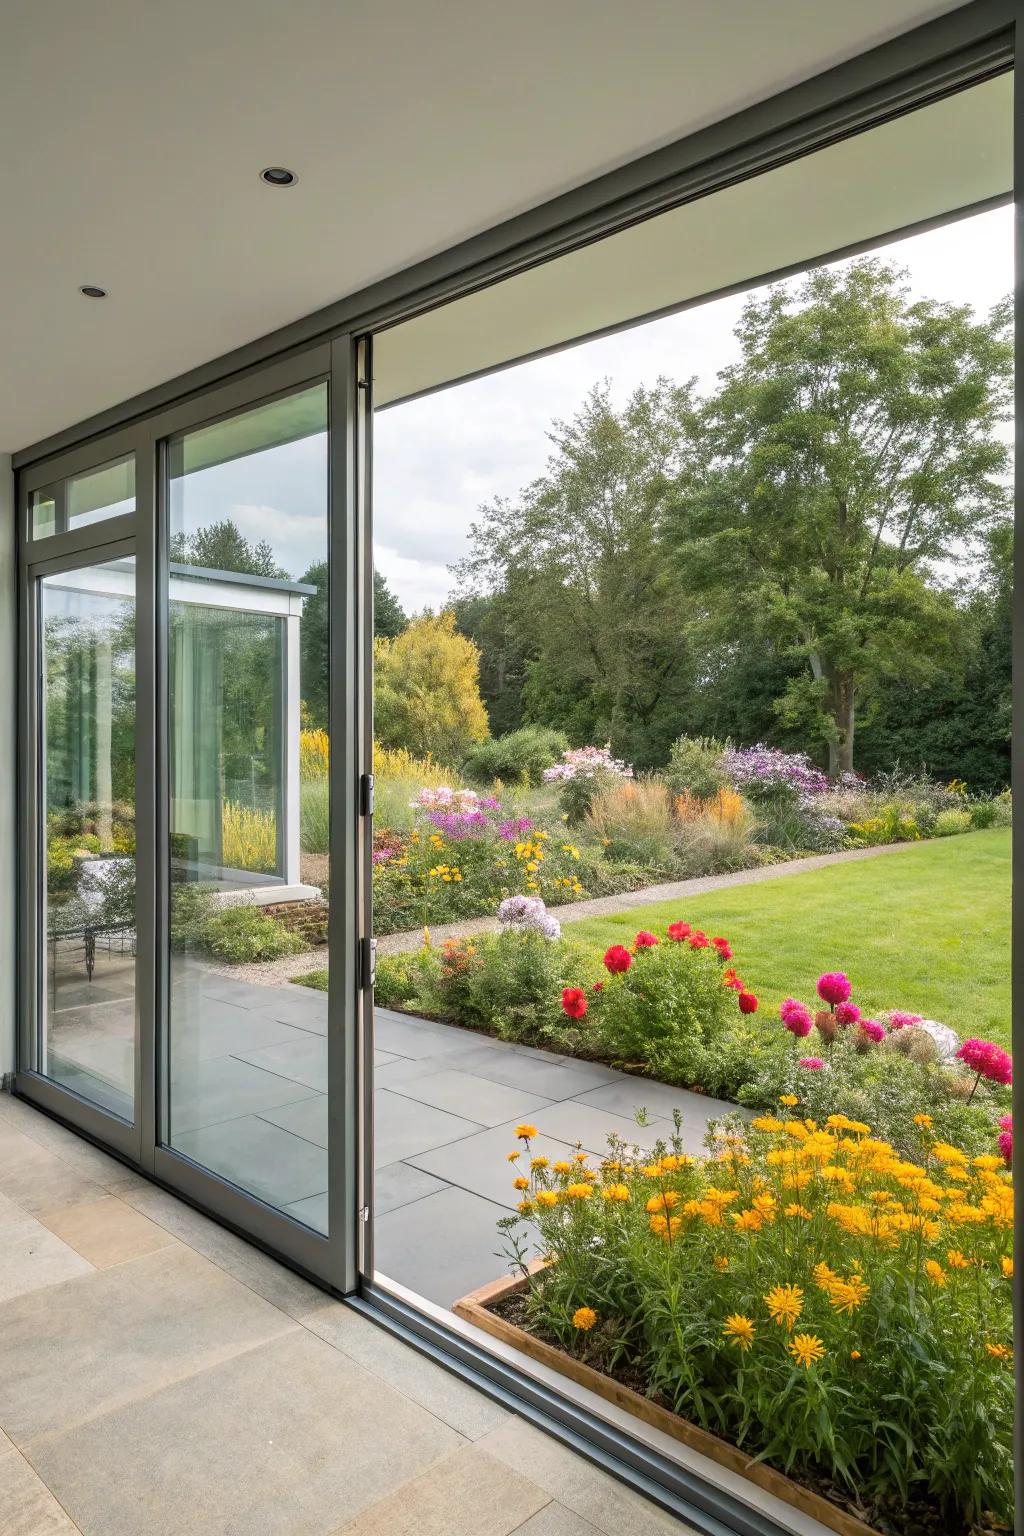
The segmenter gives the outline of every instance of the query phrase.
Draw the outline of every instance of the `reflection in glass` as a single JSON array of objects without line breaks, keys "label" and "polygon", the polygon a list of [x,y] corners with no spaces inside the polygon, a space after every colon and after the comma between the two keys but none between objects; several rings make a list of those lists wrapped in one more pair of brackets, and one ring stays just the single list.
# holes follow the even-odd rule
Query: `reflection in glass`
[{"label": "reflection in glass", "polygon": [[267,966],[302,947],[298,935],[324,936],[328,872],[327,739],[327,389],[321,385],[177,438],[168,444],[170,532],[168,663],[171,942],[168,1121],[162,1139],[201,1165],[319,1231],[327,1227],[326,994],[294,985]]},{"label": "reflection in glass", "polygon": [[128,558],[44,577],[39,584],[42,710],[45,884],[43,888],[44,984],[40,1010],[40,1071],[90,1101],[129,1120],[133,1119],[135,1026],[135,561]]},{"label": "reflection in glass", "polygon": [[135,508],[135,456],[130,456],[72,478],[40,489],[32,493],[30,500],[32,537],[38,539],[133,512]]}]

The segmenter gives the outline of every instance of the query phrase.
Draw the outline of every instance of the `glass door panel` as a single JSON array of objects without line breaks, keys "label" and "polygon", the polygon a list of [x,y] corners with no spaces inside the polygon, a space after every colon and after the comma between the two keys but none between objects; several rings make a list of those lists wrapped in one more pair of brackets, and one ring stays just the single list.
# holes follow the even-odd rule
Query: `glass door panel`
[{"label": "glass door panel", "polygon": [[327,992],[291,983],[296,970],[317,970],[316,955],[300,962],[301,934],[324,930],[329,870],[327,579],[328,533],[327,385],[323,383],[169,439],[167,448],[170,557],[166,635],[168,680],[170,981],[167,1035],[167,1089],[161,1140],[197,1164],[318,1231],[327,1232]]},{"label": "glass door panel", "polygon": [[135,718],[136,714],[135,559],[129,556],[43,576],[38,583],[39,647],[41,678],[41,834],[43,861],[38,1064],[43,1075],[125,1121],[135,1119],[136,949]]}]

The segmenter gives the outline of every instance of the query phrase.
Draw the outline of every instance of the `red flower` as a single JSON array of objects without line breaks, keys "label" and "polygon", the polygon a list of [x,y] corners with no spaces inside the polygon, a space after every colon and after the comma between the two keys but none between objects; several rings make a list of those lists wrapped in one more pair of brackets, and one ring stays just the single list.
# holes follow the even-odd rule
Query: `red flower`
[{"label": "red flower", "polygon": [[692,931],[691,925],[684,921],[677,921],[668,925],[667,933],[669,938],[680,943],[687,938]]},{"label": "red flower", "polygon": [[745,988],[734,967],[729,967],[723,973],[722,979],[725,985],[730,988],[739,992],[745,991]]},{"label": "red flower", "polygon": [[723,937],[713,937],[711,941],[723,961],[729,961],[733,956],[733,952],[728,940]]},{"label": "red flower", "polygon": [[710,942],[706,934],[701,930],[690,933],[689,940],[690,948],[699,949],[710,947]]},{"label": "red flower", "polygon": [[577,987],[568,987],[562,990],[562,1007],[564,1012],[568,1017],[576,1019],[583,1017],[586,1013],[588,1007],[586,995],[582,989]]},{"label": "red flower", "polygon": [[619,943],[609,947],[604,956],[604,964],[610,973],[623,973],[630,969],[632,962],[632,957],[628,949]]},{"label": "red flower", "polygon": [[593,984],[592,991],[596,993],[600,992],[604,989],[604,985],[603,981],[598,981]]},{"label": "red flower", "polygon": [[738,1002],[741,1013],[746,1014],[751,1014],[757,1011],[758,1005],[758,1000],[756,996],[749,992],[744,991],[739,993]]},{"label": "red flower", "polygon": [[635,940],[635,945],[638,950],[656,946],[660,941],[654,934],[645,930],[643,930],[637,933]]}]

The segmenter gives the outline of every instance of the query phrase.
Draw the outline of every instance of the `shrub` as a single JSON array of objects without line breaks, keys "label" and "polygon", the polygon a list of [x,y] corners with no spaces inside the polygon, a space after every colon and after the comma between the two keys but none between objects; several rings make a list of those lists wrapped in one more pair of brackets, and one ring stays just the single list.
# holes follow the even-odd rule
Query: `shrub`
[{"label": "shrub", "polygon": [[993,827],[996,823],[997,817],[996,802],[992,800],[977,800],[970,803],[969,808],[970,819],[972,828],[981,830]]},{"label": "shrub", "polygon": [[330,852],[330,801],[329,786],[326,780],[306,779],[300,783],[300,834],[302,850],[308,853],[325,854]]},{"label": "shrub", "polygon": [[454,615],[449,609],[436,616],[428,613],[412,620],[393,640],[379,635],[374,643],[375,673],[374,703],[376,727],[381,743],[388,748],[405,748],[423,757],[430,752],[444,763],[457,764],[474,744],[488,736],[487,713],[479,692],[479,648],[456,629]]},{"label": "shrub", "polygon": [[380,955],[377,961],[375,987],[375,1002],[383,1007],[405,1008],[416,1000],[423,983],[423,962],[420,954],[413,952],[402,952],[395,954]]},{"label": "shrub", "polygon": [[222,859],[226,867],[244,871],[273,873],[277,867],[277,844],[276,819],[273,813],[251,808],[232,800],[225,800],[222,805]]},{"label": "shrub", "polygon": [[992,801],[994,813],[993,825],[999,827],[1010,827],[1012,823],[1012,799],[1010,791],[1006,790]]},{"label": "shrub", "polygon": [[698,800],[706,800],[715,796],[729,781],[721,760],[728,745],[711,737],[691,737],[683,735],[674,742],[664,774],[665,782],[675,795],[688,795]]},{"label": "shrub", "polygon": [[922,834],[917,821],[911,816],[905,815],[899,803],[891,802],[883,807],[878,815],[864,822],[851,824],[849,831],[853,846],[864,847],[919,840]]},{"label": "shrub", "polygon": [[658,779],[649,778],[633,781],[612,783],[596,789],[587,816],[587,827],[601,842],[610,858],[638,863],[657,871],[671,872],[673,866],[674,830],[671,799],[665,784]]},{"label": "shrub", "polygon": [[998,1157],[975,1162],[908,1117],[904,1140],[915,1143],[913,1159],[902,1158],[868,1122],[839,1114],[812,1130],[799,1106],[788,1103],[744,1128],[725,1126],[702,1160],[685,1152],[679,1128],[640,1159],[614,1140],[605,1161],[533,1162],[530,1125],[521,1130],[521,1213],[499,1221],[517,1266],[529,1251],[516,1230],[524,1219],[549,1263],[532,1278],[523,1298],[529,1326],[575,1355],[669,1404],[676,1413],[785,1472],[842,1494],[874,1527],[904,1531],[932,1521],[951,1534],[1013,1519],[1012,1184]]},{"label": "shrub", "polygon": [[327,781],[329,766],[329,738],[327,732],[322,729],[302,729],[300,733],[300,778],[303,784]]},{"label": "shrub", "polygon": [[205,919],[200,930],[200,942],[209,953],[220,959],[233,963],[246,963],[272,960],[303,951],[306,946],[300,938],[252,903],[242,903],[233,906],[220,908]]},{"label": "shrub", "polygon": [[170,936],[171,948],[175,950],[185,950],[200,945],[204,924],[216,909],[216,888],[211,885],[189,882],[176,882],[171,885],[170,900]]},{"label": "shrub", "polygon": [[706,803],[707,807],[692,815],[690,806],[686,806],[686,814],[676,822],[674,830],[675,858],[675,873],[681,878],[724,873],[748,867],[757,861],[753,841],[756,828],[754,817],[742,799],[732,791],[722,790],[716,798]]},{"label": "shrub", "polygon": [[465,776],[472,782],[487,786],[497,780],[510,784],[537,785],[542,782],[544,770],[554,764],[568,747],[568,741],[562,732],[542,726],[529,725],[500,737],[487,739],[471,750],[463,765]]},{"label": "shrub", "polygon": [[621,780],[633,778],[633,767],[612,757],[610,743],[601,748],[590,746],[565,751],[561,762],[544,770],[543,782],[560,785],[559,805],[563,814],[571,825],[577,825],[584,820],[596,795]]},{"label": "shrub", "polygon": [[329,972],[325,969],[320,969],[300,976],[291,978],[293,984],[301,985],[311,989],[327,992],[329,985]]},{"label": "shrub", "polygon": [[81,869],[81,861],[75,856],[76,840],[49,832],[47,843],[47,891],[52,896],[59,893],[70,893],[77,890]]},{"label": "shrub", "polygon": [[971,812],[965,809],[951,809],[938,812],[935,818],[934,833],[935,837],[944,837],[969,832],[972,828],[972,817]]}]

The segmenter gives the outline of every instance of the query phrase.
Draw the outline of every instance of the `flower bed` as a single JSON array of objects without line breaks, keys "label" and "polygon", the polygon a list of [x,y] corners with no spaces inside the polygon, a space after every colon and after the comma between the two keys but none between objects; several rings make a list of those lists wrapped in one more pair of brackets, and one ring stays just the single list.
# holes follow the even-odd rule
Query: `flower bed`
[{"label": "flower bed", "polygon": [[994,1154],[974,1157],[938,1138],[926,1115],[907,1122],[902,1140],[916,1149],[912,1158],[873,1134],[870,1125],[839,1114],[819,1123],[792,1094],[777,1112],[709,1136],[707,1157],[687,1156],[678,1133],[643,1155],[615,1140],[599,1163],[581,1151],[561,1162],[530,1155],[534,1127],[519,1126],[520,1147],[509,1151],[510,1171],[521,1197],[519,1214],[501,1220],[513,1264],[526,1276],[532,1244],[548,1259],[516,1303],[518,1323],[596,1370],[625,1382],[702,1430],[721,1437],[851,1510],[883,1532],[914,1530],[960,1536],[1012,1518],[1012,1183],[1002,1158]]}]

